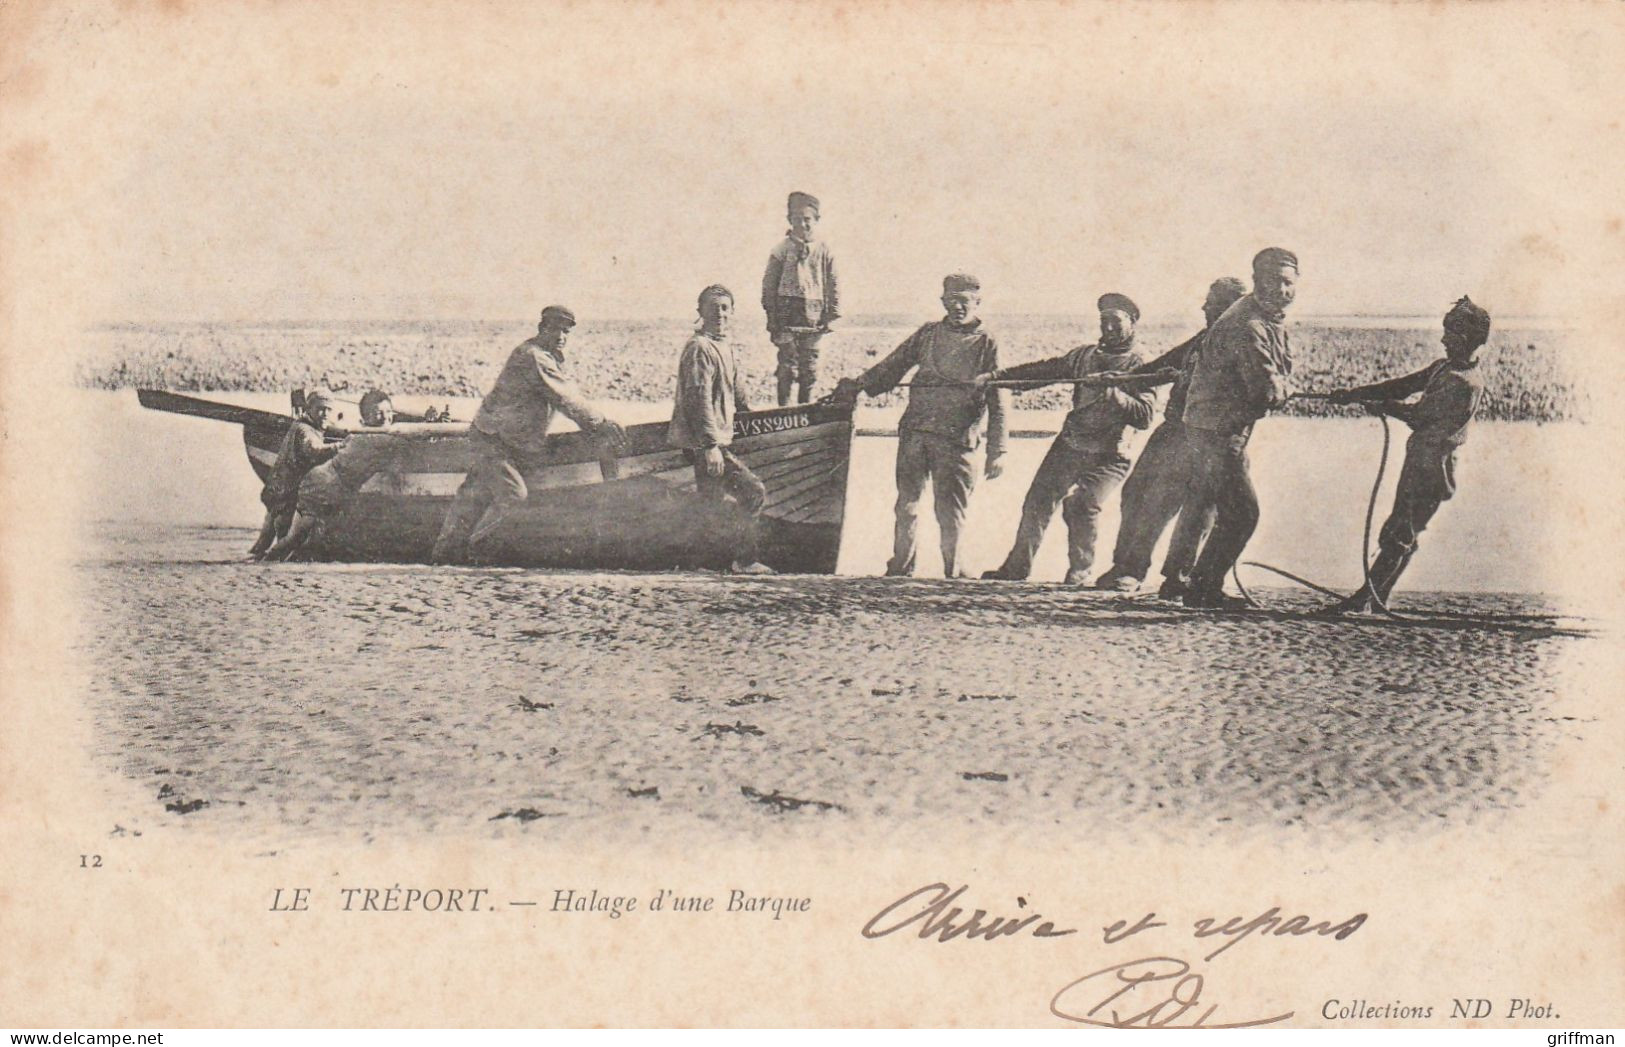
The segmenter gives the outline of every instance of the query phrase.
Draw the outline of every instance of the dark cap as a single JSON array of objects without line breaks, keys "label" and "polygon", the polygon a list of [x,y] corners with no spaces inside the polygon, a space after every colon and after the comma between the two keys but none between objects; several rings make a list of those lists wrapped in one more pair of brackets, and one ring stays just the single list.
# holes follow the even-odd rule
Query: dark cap
[{"label": "dark cap", "polygon": [[550,305],[542,311],[540,322],[545,325],[551,321],[565,328],[571,328],[575,326],[577,321],[573,311],[561,305]]},{"label": "dark cap", "polygon": [[1492,325],[1489,313],[1465,296],[1454,304],[1444,318],[1444,327],[1465,333],[1478,344],[1483,344],[1487,339]]},{"label": "dark cap", "polygon": [[1211,284],[1208,293],[1213,300],[1227,307],[1242,297],[1247,293],[1247,285],[1241,279],[1234,277],[1221,277]]},{"label": "dark cap", "polygon": [[1140,311],[1136,304],[1126,296],[1115,292],[1102,295],[1097,302],[1097,308],[1101,313],[1110,310],[1117,310],[1127,314],[1136,324],[1140,318]]},{"label": "dark cap", "polygon": [[1255,274],[1263,270],[1289,266],[1296,272],[1299,268],[1298,257],[1291,251],[1284,248],[1270,247],[1259,252],[1252,261],[1252,269]]},{"label": "dark cap", "polygon": [[956,273],[946,276],[943,280],[943,296],[962,293],[980,294],[981,284],[975,276],[965,273]]},{"label": "dark cap", "polygon": [[820,202],[816,197],[804,192],[796,191],[789,194],[787,208],[788,212],[794,212],[803,207],[811,206],[816,213],[820,211]]}]

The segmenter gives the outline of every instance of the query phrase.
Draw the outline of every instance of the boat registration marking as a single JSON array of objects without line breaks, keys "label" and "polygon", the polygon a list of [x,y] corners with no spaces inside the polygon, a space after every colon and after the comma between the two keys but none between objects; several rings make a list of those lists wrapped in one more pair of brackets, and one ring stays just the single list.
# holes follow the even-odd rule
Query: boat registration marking
[{"label": "boat registration marking", "polygon": [[734,437],[741,438],[810,427],[811,419],[808,413],[799,414],[736,419],[734,423]]}]

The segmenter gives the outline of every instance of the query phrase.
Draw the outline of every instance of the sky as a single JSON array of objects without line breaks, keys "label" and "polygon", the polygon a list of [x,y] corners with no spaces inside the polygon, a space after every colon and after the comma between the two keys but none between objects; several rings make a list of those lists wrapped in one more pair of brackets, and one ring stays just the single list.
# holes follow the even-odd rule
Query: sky
[{"label": "sky", "polygon": [[798,188],[819,195],[849,313],[932,313],[943,273],[965,269],[982,277],[987,312],[1087,314],[1102,291],[1129,293],[1150,318],[1194,317],[1208,281],[1245,272],[1254,251],[1276,243],[1299,252],[1301,314],[1436,314],[1465,292],[1502,314],[1560,315],[1586,301],[1597,265],[1621,257],[1596,207],[1615,175],[1597,144],[1612,115],[1609,34],[1551,34],[1535,7],[1466,8],[1177,4],[941,4],[533,5],[225,5],[160,15],[125,4],[94,20],[50,27],[71,63],[54,68],[48,156],[64,171],[63,220],[85,250],[69,253],[97,319],[517,318],[557,300],[596,317],[686,317],[699,288],[720,281],[752,300],[769,250],[784,233],[784,194]]}]

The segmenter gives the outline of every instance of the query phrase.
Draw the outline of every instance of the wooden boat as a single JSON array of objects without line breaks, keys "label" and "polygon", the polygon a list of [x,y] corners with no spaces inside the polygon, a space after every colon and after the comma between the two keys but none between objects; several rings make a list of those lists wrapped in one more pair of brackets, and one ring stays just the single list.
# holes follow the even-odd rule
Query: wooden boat
[{"label": "wooden boat", "polygon": [[[696,493],[693,469],[682,452],[668,447],[666,422],[628,426],[626,448],[617,459],[600,461],[599,443],[576,431],[549,436],[545,465],[526,477],[531,495],[476,550],[481,563],[544,567],[653,570],[724,567],[732,558],[729,537],[741,523],[735,506],[702,500]],[[852,405],[823,403],[748,412],[736,417],[733,450],[764,482],[767,494],[758,525],[759,559],[780,572],[834,573],[839,553],[853,432]],[[425,562],[469,462],[468,423],[397,423],[383,430],[350,429],[342,455],[365,455],[370,471],[348,510],[327,526],[309,558],[359,562]],[[137,390],[140,404],[150,409],[211,418],[240,425],[250,463],[263,481],[274,462],[292,416],[157,390]]]}]

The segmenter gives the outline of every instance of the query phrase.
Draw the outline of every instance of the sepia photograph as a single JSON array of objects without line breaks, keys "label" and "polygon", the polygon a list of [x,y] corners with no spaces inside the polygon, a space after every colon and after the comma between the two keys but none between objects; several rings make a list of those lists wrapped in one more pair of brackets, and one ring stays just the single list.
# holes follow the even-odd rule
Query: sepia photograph
[{"label": "sepia photograph", "polygon": [[1625,804],[1621,374],[1625,13],[1613,5],[1173,3],[214,3],[49,1],[0,7],[0,296],[3,715],[0,1025],[22,1029],[685,1026],[1591,1029],[1624,1026]]}]

